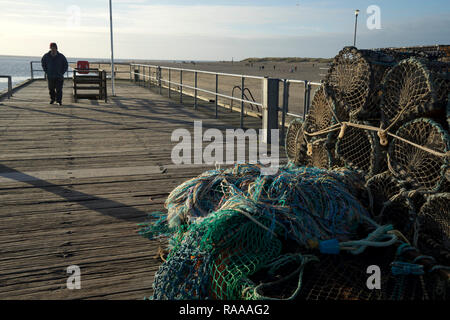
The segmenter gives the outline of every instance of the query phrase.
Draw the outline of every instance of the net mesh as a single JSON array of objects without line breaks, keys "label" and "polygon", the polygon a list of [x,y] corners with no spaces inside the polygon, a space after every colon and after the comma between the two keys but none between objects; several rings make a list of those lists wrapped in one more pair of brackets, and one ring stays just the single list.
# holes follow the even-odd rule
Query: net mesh
[{"label": "net mesh", "polygon": [[359,50],[354,47],[345,47],[334,59],[325,80],[327,91],[334,99],[338,108],[344,108],[349,114],[350,118],[357,120],[367,120],[373,118],[379,118],[380,112],[379,106],[381,99],[379,91],[381,89],[380,84],[384,76],[395,62],[395,58],[380,50]]},{"label": "net mesh", "polygon": [[[348,114],[342,107],[336,106],[332,99],[327,95],[323,83],[316,91],[305,119],[305,123],[304,130],[308,133],[314,133],[328,128],[339,121],[344,121],[348,120]],[[335,116],[338,118],[337,120]]]},{"label": "net mesh", "polygon": [[287,131],[285,141],[285,149],[288,160],[297,165],[302,165],[306,163],[306,142],[305,137],[303,133],[303,120],[296,118],[290,122]]},{"label": "net mesh", "polygon": [[330,152],[327,147],[326,140],[320,140],[322,141],[317,141],[311,144],[311,151],[310,156],[308,153],[307,160],[307,165],[309,166],[321,168],[325,168],[326,169],[330,167],[331,161],[330,156]]},{"label": "net mesh", "polygon": [[379,169],[379,163],[381,156],[378,140],[372,132],[351,126],[346,128],[345,132],[342,138],[338,138],[336,142],[336,154],[346,166],[363,174],[366,176],[371,176],[376,174]]},{"label": "net mesh", "polygon": [[[381,118],[384,129],[390,126],[394,129],[398,128],[401,124],[409,120],[413,117],[429,114],[430,112],[445,108],[447,103],[448,87],[448,78],[441,73],[442,67],[434,66],[416,58],[410,58],[401,61],[388,72],[383,83],[383,91],[381,107]],[[430,71],[429,67],[434,70]]]},{"label": "net mesh", "polygon": [[410,242],[414,242],[415,223],[418,210],[417,203],[420,203],[421,198],[420,194],[412,195],[408,193],[396,178],[389,172],[384,172],[374,176],[367,181],[366,187],[369,194],[371,211],[375,220],[381,224],[389,224],[393,225],[395,229],[400,231]]},{"label": "net mesh", "polygon": [[[433,154],[418,148],[410,144],[394,138],[390,145],[388,155],[388,162],[390,170],[398,179],[409,182],[413,187],[433,191],[439,190],[444,180],[445,172],[448,166],[448,161],[447,157]],[[423,146],[438,152],[445,153],[449,151],[449,146],[450,142],[448,133],[437,123],[429,119],[419,118],[404,125],[397,131],[396,135],[418,145]]]},{"label": "net mesh", "polygon": [[418,218],[419,225],[418,240],[419,247],[424,253],[434,256],[441,264],[450,265],[450,193],[439,193],[441,194],[430,195],[425,203],[420,210]]},{"label": "net mesh", "polygon": [[[296,168],[285,167],[275,176],[259,176],[253,183],[242,189],[235,184],[223,182],[227,200],[214,212],[210,212],[201,219],[192,220],[176,229],[172,237],[169,255],[156,274],[154,285],[155,293],[153,299],[238,299],[259,297],[256,292],[257,280],[263,275],[266,280],[282,272],[280,266],[287,265],[289,261],[302,265],[311,259],[306,252],[299,255],[299,250],[308,250],[314,247],[311,242],[334,238],[344,241],[359,236],[358,226],[364,226],[363,216],[367,217],[368,213],[356,198],[364,181],[355,173],[347,170],[332,171],[302,167]],[[202,198],[207,194],[201,192]]]},{"label": "net mesh", "polygon": [[327,86],[327,90],[335,100],[350,111],[360,109],[363,105],[369,95],[370,83],[370,78],[371,74],[370,70],[370,66],[360,51],[353,47],[344,47],[334,59],[326,77],[325,82]]}]

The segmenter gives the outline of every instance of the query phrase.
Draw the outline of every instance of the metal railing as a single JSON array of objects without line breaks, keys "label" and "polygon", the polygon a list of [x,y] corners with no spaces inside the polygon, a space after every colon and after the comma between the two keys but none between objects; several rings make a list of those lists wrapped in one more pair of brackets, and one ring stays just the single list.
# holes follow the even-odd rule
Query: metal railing
[{"label": "metal railing", "polygon": [[[183,103],[183,95],[189,95],[184,89],[189,89],[193,91],[194,105],[194,109],[197,109],[199,97],[197,93],[201,92],[214,97],[215,109],[215,117],[218,117],[219,98],[229,99],[231,101],[237,101],[241,103],[240,111],[241,115],[240,119],[241,127],[243,127],[244,117],[244,104],[246,103],[262,107],[262,103],[246,99],[245,94],[245,90],[241,92],[241,98],[225,94],[219,92],[219,76],[224,77],[229,77],[240,78],[241,86],[245,88],[246,79],[255,79],[261,81],[261,91],[262,89],[262,81],[265,77],[224,73],[180,68],[140,64],[130,64],[130,80],[141,83],[141,76],[145,85],[148,78],[148,85],[151,86],[152,82],[159,87],[159,93],[162,94],[162,87],[167,88],[169,97],[171,96],[171,91],[176,91],[180,93],[180,103]],[[199,74],[215,75],[215,81],[214,90],[209,90],[198,86],[198,78]],[[184,82],[187,72],[194,76],[193,85],[189,85]],[[174,71],[179,72],[180,76],[179,81],[172,81],[172,74]],[[162,78],[162,70],[167,70],[168,78]],[[176,85],[178,89],[174,88]]]},{"label": "metal railing", "polygon": [[8,75],[0,75],[0,78],[6,78],[8,82],[8,86],[7,95],[8,99],[10,99],[12,95],[12,76]]},{"label": "metal railing", "polygon": [[[39,72],[43,72],[44,74],[44,76],[41,78],[45,78],[45,74],[44,70],[42,68],[38,69],[39,68],[34,67],[34,64],[39,64],[37,65],[41,66],[41,61],[30,61],[30,75],[32,80],[36,79],[35,78],[35,73]],[[69,67],[65,74],[65,78],[68,79],[72,77],[72,76],[69,76],[69,73],[72,73],[73,76],[73,71],[72,69],[71,71]],[[68,62],[68,64],[72,64],[75,62]]]},{"label": "metal railing", "polygon": [[[159,89],[161,95],[163,87],[168,90],[168,97],[171,98],[172,91],[177,91],[180,95],[180,103],[183,103],[183,95],[191,95],[194,99],[194,110],[198,107],[199,92],[214,97],[215,111],[215,117],[218,117],[219,98],[231,100],[228,106],[233,111],[233,102],[240,102],[240,109],[236,109],[241,113],[241,128],[243,125],[245,110],[244,105],[256,106],[262,111],[263,103],[255,100],[254,97],[249,98],[246,94],[248,87],[246,87],[246,79],[255,79],[261,81],[261,98],[262,96],[262,85],[264,77],[198,70],[143,64],[137,64],[131,63],[129,66],[130,80],[140,85],[151,87],[153,85]],[[321,83],[304,80],[278,79],[283,84],[282,101],[282,105],[279,109],[282,119],[281,124],[283,136],[286,116],[293,117],[300,117],[304,119],[309,107],[311,100],[311,92],[313,88],[321,85]],[[304,106],[300,106],[303,112],[296,113],[289,110],[289,104],[290,90],[294,87],[298,88],[298,84],[303,92],[302,97]],[[235,85],[230,88],[231,92],[230,95],[219,92],[219,77],[232,77],[240,79],[240,85]],[[198,85],[198,79],[200,74],[211,75],[216,79],[209,82],[209,86],[215,89],[207,89]],[[191,74],[193,85],[185,84],[187,74]],[[242,88],[240,97],[233,94],[236,87]],[[176,82],[173,79],[174,72],[179,73],[179,78]],[[192,94],[186,93],[187,89],[191,90]],[[167,77],[163,77],[163,71],[165,71]],[[227,107],[223,104],[222,107]]]},{"label": "metal railing", "polygon": [[[30,71],[31,79],[35,79],[35,73],[41,72],[44,73],[44,76],[41,78],[45,78],[45,75],[44,70],[41,67],[41,62],[39,61],[30,61]],[[76,62],[70,61],[68,61],[69,67],[66,73],[65,74],[65,78],[68,79],[73,77],[74,70],[75,69],[69,65],[76,65]],[[110,65],[110,63],[104,62],[93,62],[89,64],[92,69],[95,65],[99,65],[99,70],[101,65]],[[123,73],[124,74],[128,74],[128,71],[125,71],[115,70],[115,75]],[[130,65],[127,63],[115,63],[119,66],[120,65]],[[107,75],[111,76],[111,71],[109,71],[105,70]],[[34,64],[38,64],[39,67],[35,67]]]}]

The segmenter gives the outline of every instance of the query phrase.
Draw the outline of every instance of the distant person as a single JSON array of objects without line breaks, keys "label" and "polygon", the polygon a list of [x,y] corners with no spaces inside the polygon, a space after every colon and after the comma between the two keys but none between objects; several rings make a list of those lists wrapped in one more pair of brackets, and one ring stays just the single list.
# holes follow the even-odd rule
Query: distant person
[{"label": "distant person", "polygon": [[56,43],[50,43],[50,51],[43,56],[41,60],[42,67],[47,76],[49,93],[51,99],[50,104],[57,102],[59,106],[62,106],[62,92],[64,80],[64,75],[68,69],[68,64],[67,60],[63,54],[59,52]]}]

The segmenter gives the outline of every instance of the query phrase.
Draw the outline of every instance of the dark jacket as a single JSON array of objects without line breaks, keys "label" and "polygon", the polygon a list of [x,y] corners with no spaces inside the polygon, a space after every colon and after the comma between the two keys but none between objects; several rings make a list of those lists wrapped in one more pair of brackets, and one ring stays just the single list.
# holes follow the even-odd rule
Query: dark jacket
[{"label": "dark jacket", "polygon": [[55,56],[51,56],[51,51],[50,51],[44,55],[41,60],[41,64],[43,69],[46,73],[48,78],[64,78],[64,75],[68,68],[68,64],[67,60],[64,55],[58,52]]}]

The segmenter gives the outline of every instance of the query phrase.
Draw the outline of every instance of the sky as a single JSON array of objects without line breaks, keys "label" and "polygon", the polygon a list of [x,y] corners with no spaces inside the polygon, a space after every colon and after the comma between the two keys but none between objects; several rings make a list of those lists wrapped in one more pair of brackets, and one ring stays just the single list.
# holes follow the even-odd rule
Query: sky
[{"label": "sky", "polygon": [[[278,1],[260,0],[112,0],[114,40],[114,57],[120,59],[178,60],[240,60],[250,57],[334,57],[342,47],[353,44],[355,9],[359,9],[357,39],[357,47],[368,48],[441,44],[450,44],[450,0],[342,0],[338,1],[316,0],[282,0]],[[0,0],[0,55],[40,56],[47,51],[50,42],[57,42],[60,51],[68,57],[110,58],[109,0],[31,0]]]}]

